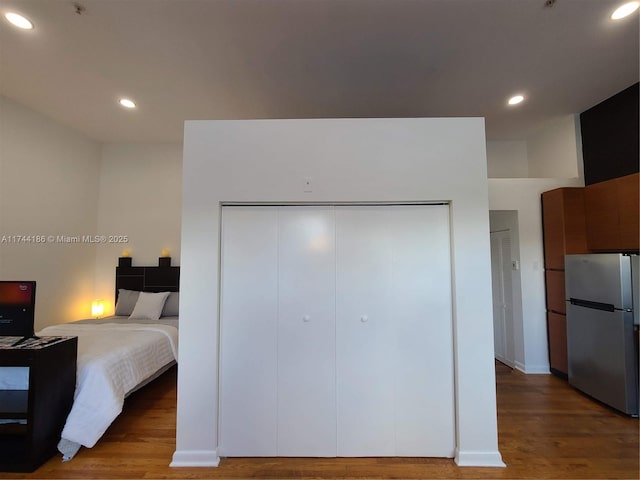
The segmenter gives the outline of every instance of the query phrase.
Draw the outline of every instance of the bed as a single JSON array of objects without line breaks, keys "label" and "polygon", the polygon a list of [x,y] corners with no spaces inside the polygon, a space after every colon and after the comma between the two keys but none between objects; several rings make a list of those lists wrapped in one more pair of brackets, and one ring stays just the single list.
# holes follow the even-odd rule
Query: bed
[{"label": "bed", "polygon": [[142,267],[120,266],[116,268],[116,315],[99,319],[88,319],[47,327],[38,332],[37,336],[78,336],[77,374],[74,402],[65,424],[58,447],[65,461],[71,460],[82,446],[92,448],[122,410],[125,398],[163,373],[178,362],[178,341],[179,267]]}]

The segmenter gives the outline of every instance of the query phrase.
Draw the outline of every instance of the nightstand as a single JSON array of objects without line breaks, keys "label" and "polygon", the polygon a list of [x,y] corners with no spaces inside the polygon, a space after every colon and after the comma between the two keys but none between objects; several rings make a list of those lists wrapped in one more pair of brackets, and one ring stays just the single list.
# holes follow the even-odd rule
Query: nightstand
[{"label": "nightstand", "polygon": [[77,337],[43,337],[27,340],[16,346],[12,346],[20,337],[0,337],[0,471],[25,472],[34,470],[56,453],[56,447],[73,401],[76,379]]}]

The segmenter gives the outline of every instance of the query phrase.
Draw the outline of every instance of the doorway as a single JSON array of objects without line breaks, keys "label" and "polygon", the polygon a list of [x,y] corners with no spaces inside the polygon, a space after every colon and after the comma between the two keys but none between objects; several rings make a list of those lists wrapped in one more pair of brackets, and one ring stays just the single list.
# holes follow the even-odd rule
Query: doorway
[{"label": "doorway", "polygon": [[522,318],[518,226],[517,211],[490,211],[490,231],[492,283],[493,301],[494,344],[495,358],[499,361],[513,368],[518,365],[518,361],[524,354],[521,343],[516,340],[521,337],[522,327]]}]

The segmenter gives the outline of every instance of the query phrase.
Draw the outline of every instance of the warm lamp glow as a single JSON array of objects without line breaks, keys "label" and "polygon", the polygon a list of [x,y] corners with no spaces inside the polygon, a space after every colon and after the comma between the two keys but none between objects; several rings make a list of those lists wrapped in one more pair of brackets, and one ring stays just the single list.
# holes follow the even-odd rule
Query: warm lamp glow
[{"label": "warm lamp glow", "polygon": [[97,318],[104,314],[104,304],[102,300],[96,300],[92,302],[91,311],[93,317]]},{"label": "warm lamp glow", "polygon": [[128,257],[130,256],[130,252],[127,250],[123,250],[121,256],[124,257]]},{"label": "warm lamp glow", "polygon": [[161,252],[161,256],[164,257],[168,257],[169,255],[169,251],[167,249],[163,249]]}]

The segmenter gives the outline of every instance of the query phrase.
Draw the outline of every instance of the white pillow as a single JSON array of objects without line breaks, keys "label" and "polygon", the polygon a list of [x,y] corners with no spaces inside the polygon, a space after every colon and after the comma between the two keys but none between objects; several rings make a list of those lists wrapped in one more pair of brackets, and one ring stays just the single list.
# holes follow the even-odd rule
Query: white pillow
[{"label": "white pillow", "polygon": [[170,292],[162,292],[156,293],[144,292],[140,292],[138,299],[132,313],[129,317],[129,319],[144,319],[159,320],[163,307]]},{"label": "white pillow", "polygon": [[119,289],[118,297],[115,309],[115,316],[127,316],[131,315],[139,296],[140,291],[134,291],[123,289]]},{"label": "white pillow", "polygon": [[165,302],[161,316],[163,317],[172,316],[179,316],[179,292],[171,292],[167,298],[166,302]]}]

